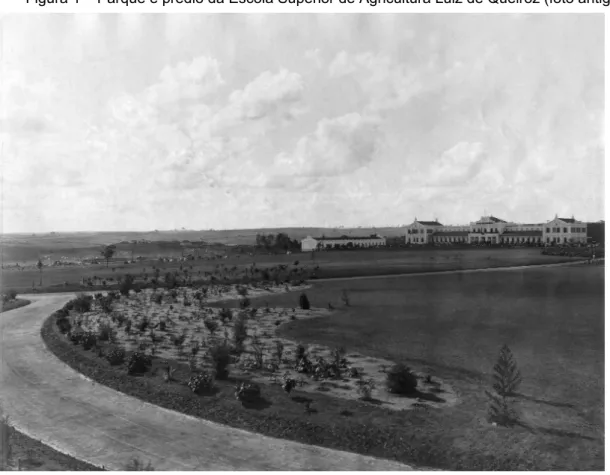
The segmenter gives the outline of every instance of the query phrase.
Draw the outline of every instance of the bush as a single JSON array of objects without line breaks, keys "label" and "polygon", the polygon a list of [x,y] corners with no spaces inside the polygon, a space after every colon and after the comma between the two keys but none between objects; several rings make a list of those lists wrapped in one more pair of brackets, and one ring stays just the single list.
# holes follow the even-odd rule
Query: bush
[{"label": "bush", "polygon": [[183,345],[186,339],[186,334],[183,333],[183,334],[176,336],[177,335],[172,335],[170,339],[174,345],[174,346],[179,347]]},{"label": "bush", "polygon": [[114,366],[119,365],[123,363],[125,359],[125,351],[121,348],[113,348],[106,356],[106,358],[109,363],[109,364]]},{"label": "bush", "polygon": [[59,330],[62,334],[66,334],[70,332],[72,328],[70,321],[67,317],[62,317],[58,319],[57,319],[56,323]]},{"label": "bush", "polygon": [[222,322],[226,324],[226,321],[231,321],[233,317],[233,312],[228,308],[222,308],[220,312],[219,311],[219,316]]},{"label": "bush", "polygon": [[376,388],[375,382],[373,379],[369,379],[365,381],[364,380],[358,381],[358,386],[357,391],[363,400],[367,401],[371,400],[373,390]]},{"label": "bush", "polygon": [[14,289],[9,289],[6,294],[8,300],[14,300],[16,299],[18,294],[17,293]]},{"label": "bush", "polygon": [[234,327],[233,332],[235,347],[239,351],[243,348],[243,344],[247,337],[247,330],[246,317],[240,316],[236,321]]},{"label": "bush", "polygon": [[84,332],[77,330],[75,331],[69,331],[67,335],[71,342],[75,345],[79,344],[83,338]]},{"label": "bush", "polygon": [[230,362],[230,350],[228,346],[223,344],[221,345],[216,345],[209,349],[209,353],[214,365],[216,375],[216,379],[222,380],[228,378],[229,373],[228,366]]},{"label": "bush", "polygon": [[88,350],[96,346],[97,342],[97,338],[95,334],[91,332],[85,332],[81,338],[81,342],[84,350]]},{"label": "bush", "polygon": [[236,388],[235,395],[237,400],[251,402],[255,401],[259,399],[261,394],[261,390],[259,385],[255,383],[251,382],[243,382],[235,386]]},{"label": "bush", "polygon": [[91,296],[86,295],[82,294],[79,294],[76,299],[72,300],[73,308],[76,312],[82,313],[89,312],[91,309],[92,300],[93,300]]},{"label": "bush", "polygon": [[107,323],[103,323],[99,325],[98,334],[98,339],[101,341],[109,341],[111,337],[112,331],[112,327]]},{"label": "bush", "polygon": [[151,361],[149,357],[139,352],[133,352],[130,356],[127,362],[127,366],[128,374],[142,373],[146,372],[147,368],[151,365]]},{"label": "bush", "polygon": [[134,281],[135,280],[133,276],[129,274],[127,274],[122,280],[120,285],[119,287],[119,291],[121,295],[128,296],[133,287]]},{"label": "bush", "polygon": [[204,324],[208,331],[213,335],[217,330],[218,329],[218,325],[217,321],[209,319],[205,319],[207,320],[204,320]]},{"label": "bush", "polygon": [[306,310],[310,309],[310,304],[307,295],[304,293],[303,292],[300,296],[299,300],[299,304],[301,308],[301,309]]},{"label": "bush", "polygon": [[414,373],[408,367],[403,364],[396,364],[387,372],[386,379],[386,386],[389,392],[395,394],[412,394],[416,392],[417,384],[417,379]]},{"label": "bush", "polygon": [[112,311],[112,306],[113,300],[112,296],[109,295],[100,299],[99,300],[99,304],[102,310],[106,313],[111,313]]},{"label": "bush", "polygon": [[197,374],[192,376],[191,376],[187,384],[194,394],[199,394],[208,391],[214,387],[214,381],[213,377],[210,373],[206,372],[201,372]]}]

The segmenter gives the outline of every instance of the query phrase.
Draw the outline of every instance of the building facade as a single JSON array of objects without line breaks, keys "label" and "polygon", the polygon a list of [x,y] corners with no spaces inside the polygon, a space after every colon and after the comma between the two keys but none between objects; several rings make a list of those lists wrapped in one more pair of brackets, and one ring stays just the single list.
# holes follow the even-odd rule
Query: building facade
[{"label": "building facade", "polygon": [[510,222],[491,216],[483,216],[479,220],[468,225],[444,225],[436,221],[421,221],[416,218],[414,222],[406,227],[405,244],[421,245],[433,243],[438,244],[462,243],[473,244],[505,244],[518,245],[522,244],[537,245],[570,244],[587,244],[587,224],[573,218],[562,218],[556,217],[547,223],[533,224],[525,224]]},{"label": "building facade", "polygon": [[386,238],[376,234],[365,237],[353,237],[349,236],[331,237],[316,237],[316,238],[309,236],[301,240],[301,250],[305,252],[308,251],[324,250],[350,248],[361,248],[380,247],[386,245]]}]

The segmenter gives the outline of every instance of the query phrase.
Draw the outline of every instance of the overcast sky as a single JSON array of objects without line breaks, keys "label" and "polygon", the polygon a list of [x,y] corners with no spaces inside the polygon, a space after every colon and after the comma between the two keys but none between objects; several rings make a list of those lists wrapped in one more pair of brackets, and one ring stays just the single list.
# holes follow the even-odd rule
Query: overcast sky
[{"label": "overcast sky", "polygon": [[588,220],[604,219],[603,126],[604,96],[604,15],[230,15],[31,15],[2,18],[0,136],[2,140],[3,224],[5,233],[82,230],[208,229],[298,226],[403,224],[438,217],[442,222],[460,224],[477,219],[484,211],[514,222],[544,222],[557,214]]}]

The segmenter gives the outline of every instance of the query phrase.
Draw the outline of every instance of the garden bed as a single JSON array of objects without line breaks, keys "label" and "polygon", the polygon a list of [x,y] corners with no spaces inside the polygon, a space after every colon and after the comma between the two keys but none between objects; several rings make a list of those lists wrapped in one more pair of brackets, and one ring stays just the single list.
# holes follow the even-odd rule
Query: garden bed
[{"label": "garden bed", "polygon": [[[136,314],[146,308],[147,319],[152,327],[167,319],[165,337],[158,344],[158,352],[151,356],[152,339],[135,339],[117,325],[115,343],[99,343],[96,347],[85,351],[81,344],[76,345],[59,332],[54,318],[47,319],[42,330],[43,339],[53,353],[76,370],[104,385],[166,408],[270,436],[385,458],[394,459],[404,463],[451,468],[481,469],[490,466],[486,457],[469,461],[466,465],[460,456],[447,448],[440,433],[438,443],[431,443],[430,437],[416,427],[433,414],[441,415],[440,405],[455,403],[455,396],[446,385],[431,380],[428,385],[420,378],[419,390],[408,397],[390,395],[379,397],[385,375],[378,370],[387,363],[350,352],[343,357],[346,371],[353,367],[359,368],[359,377],[322,378],[315,380],[311,375],[291,372],[290,356],[276,371],[247,368],[244,363],[252,357],[251,341],[245,345],[243,361],[231,363],[229,379],[215,381],[214,388],[199,395],[194,394],[187,385],[188,378],[210,366],[201,342],[197,353],[167,346],[168,341],[185,334],[189,345],[199,338],[197,313],[209,319],[217,318],[222,310],[201,306],[184,306],[184,297],[189,303],[195,296],[191,289],[181,289],[174,300],[160,304],[151,303],[151,291],[144,291],[129,298],[123,297],[108,315],[124,313],[133,318],[132,327],[139,326],[144,315]],[[329,312],[321,309],[301,310],[295,309],[258,309],[259,316],[248,320],[248,328],[268,342],[279,340],[275,335],[276,321],[328,316]],[[150,369],[139,376],[129,375],[124,365],[112,366],[101,354],[121,341],[126,345],[126,357],[134,351],[150,354]],[[235,387],[243,382],[260,382],[262,396],[253,402],[239,401],[235,396]],[[93,329],[113,318],[96,311],[71,316],[84,328]],[[277,379],[287,373],[306,381],[288,394]],[[356,382],[375,378],[377,388],[364,402]],[[205,303],[228,298],[244,298],[226,290],[218,295],[209,295]],[[213,341],[226,338],[231,341],[230,332],[238,316],[234,316],[225,326],[228,334],[221,337],[206,335]],[[310,356],[327,355],[329,349],[316,346],[309,348]],[[286,349],[293,352],[294,343],[285,341]],[[513,462],[507,460],[504,465],[494,461],[493,466],[510,466]],[[170,382],[166,370],[169,365],[173,369]],[[265,294],[252,289],[252,296]],[[284,288],[264,292],[285,292]],[[387,403],[391,396],[395,400],[394,404]],[[197,361],[195,369],[192,360],[194,355]],[[397,412],[397,408],[412,408]],[[248,331],[248,339],[255,336]]]}]

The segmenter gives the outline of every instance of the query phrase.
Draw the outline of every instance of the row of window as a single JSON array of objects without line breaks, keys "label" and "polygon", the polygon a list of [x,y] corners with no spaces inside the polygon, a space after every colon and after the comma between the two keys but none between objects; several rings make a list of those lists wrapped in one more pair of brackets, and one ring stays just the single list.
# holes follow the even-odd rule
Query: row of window
[{"label": "row of window", "polygon": [[[586,228],[582,227],[574,227],[570,228],[566,227],[563,227],[563,232],[564,233],[569,233],[567,232],[576,233],[582,233],[586,232]],[[562,232],[562,228],[560,227],[553,227],[551,228],[547,227],[546,229],[546,233],[560,233]]]}]

